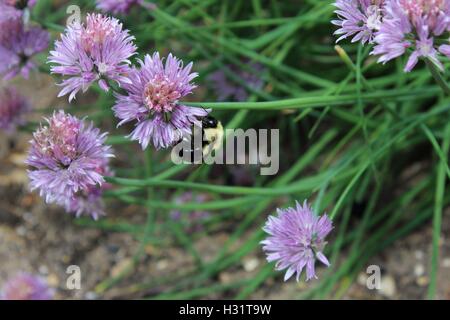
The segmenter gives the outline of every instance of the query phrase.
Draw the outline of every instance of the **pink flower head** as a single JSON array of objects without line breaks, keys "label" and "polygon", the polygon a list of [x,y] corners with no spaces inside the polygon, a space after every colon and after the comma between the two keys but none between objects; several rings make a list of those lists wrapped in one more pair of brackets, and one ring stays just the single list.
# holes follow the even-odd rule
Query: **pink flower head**
[{"label": "pink flower head", "polygon": [[[81,209],[81,203],[77,208],[73,203],[76,199],[81,200],[96,192],[96,188],[101,188],[104,182],[103,176],[109,173],[108,165],[109,158],[113,156],[109,146],[105,146],[106,134],[101,134],[99,129],[93,127],[92,123],[88,124],[77,118],[60,111],[54,113],[52,117],[47,120],[48,125],[42,127],[34,133],[26,163],[30,166],[29,174],[31,190],[38,189],[47,202],[53,202],[63,205],[80,214],[88,210]],[[99,212],[90,213],[95,217],[99,215]]]},{"label": "pink flower head", "polygon": [[379,56],[379,62],[385,63],[406,53],[408,49],[413,50],[404,69],[407,73],[414,68],[420,58],[424,58],[428,59],[436,65],[439,69],[443,70],[443,66],[439,60],[439,48],[445,55],[445,47],[438,48],[435,43],[435,37],[440,36],[447,31],[450,25],[450,0],[391,0],[386,3],[383,21],[379,31],[376,33],[375,40],[376,45],[372,53]]},{"label": "pink flower head", "polygon": [[449,4],[448,0],[399,0],[400,5],[412,24],[416,26],[427,26],[431,33],[437,36],[441,35],[448,25],[448,16],[446,11],[448,8]]},{"label": "pink flower head", "polygon": [[131,82],[127,76],[129,71],[130,57],[136,54],[136,47],[133,42],[134,37],[130,36],[128,30],[123,30],[122,24],[117,19],[104,16],[100,14],[88,14],[86,24],[82,25],[75,23],[67,27],[65,34],[61,35],[61,40],[55,42],[55,50],[50,52],[49,62],[57,64],[51,68],[51,72],[69,77],[60,84],[63,88],[58,96],[63,96],[69,93],[69,101],[75,98],[76,95],[81,89],[84,93],[93,83],[98,81],[99,86],[105,91],[109,91],[109,85],[108,81],[114,81],[120,86]]},{"label": "pink flower head", "polygon": [[190,134],[192,125],[201,126],[199,118],[208,115],[208,110],[184,106],[178,100],[191,93],[196,86],[191,82],[197,75],[197,73],[191,73],[192,63],[185,65],[170,53],[164,64],[158,53],[151,55],[146,55],[144,61],[140,61],[140,68],[131,70],[129,76],[132,83],[124,85],[127,95],[117,94],[117,100],[113,109],[115,116],[121,119],[119,126],[127,122],[136,121],[136,129],[130,134],[131,140],[138,140],[144,150],[151,141],[156,148],[166,148],[172,145],[183,137],[183,133]]},{"label": "pink flower head", "polygon": [[294,273],[298,282],[303,269],[306,268],[306,281],[316,277],[315,270],[315,260],[317,259],[327,266],[330,265],[327,259],[322,252],[326,244],[325,239],[332,229],[332,222],[326,215],[320,216],[316,216],[305,201],[302,207],[297,201],[296,208],[278,209],[278,216],[270,216],[263,230],[270,235],[261,243],[266,254],[269,262],[276,261],[276,270],[282,270],[287,269],[284,279],[286,282]]}]

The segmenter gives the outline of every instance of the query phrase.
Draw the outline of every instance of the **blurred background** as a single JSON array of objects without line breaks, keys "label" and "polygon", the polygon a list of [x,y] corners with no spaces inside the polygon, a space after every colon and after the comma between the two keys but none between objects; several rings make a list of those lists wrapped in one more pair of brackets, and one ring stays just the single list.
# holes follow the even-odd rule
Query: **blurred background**
[{"label": "blurred background", "polygon": [[[70,5],[79,5],[82,20],[88,12],[100,12],[93,1],[39,0],[31,11],[31,23],[40,25],[52,34],[49,49],[33,57],[39,67],[26,79],[20,76],[2,82],[3,86],[13,86],[31,101],[32,111],[26,117],[26,123],[13,133],[0,132],[0,287],[21,270],[40,276],[55,290],[55,299],[211,299],[234,298],[267,299],[424,299],[431,296],[440,299],[450,299],[450,195],[444,191],[442,201],[436,202],[439,187],[447,178],[446,148],[449,99],[442,94],[422,64],[408,75],[402,72],[403,60],[384,65],[376,64],[368,49],[343,41],[339,51],[335,49],[333,1],[267,0],[155,0],[156,9],[144,9],[136,4],[127,15],[115,15],[135,37],[140,57],[158,50],[163,56],[171,52],[186,63],[193,61],[198,87],[188,100],[199,102],[252,102],[304,98],[304,102],[280,110],[214,109],[212,115],[229,128],[280,129],[280,172],[274,176],[260,176],[258,165],[173,165],[168,151],[143,152],[138,144],[123,138],[133,129],[131,125],[118,128],[111,110],[114,96],[94,87],[69,104],[66,97],[58,98],[60,77],[49,75],[48,52],[64,30]],[[107,215],[96,222],[89,217],[76,218],[57,206],[45,204],[38,194],[29,192],[25,161],[32,133],[44,116],[52,114],[54,109],[63,109],[82,118],[86,116],[109,135],[108,142],[116,150],[112,165],[116,176],[137,179],[145,178],[148,161],[152,164],[154,174],[169,179],[235,187],[264,187],[287,188],[294,182],[301,187],[284,195],[262,196],[241,193],[236,189],[228,194],[179,188],[156,187],[136,190],[117,185],[104,195]],[[259,242],[264,239],[263,224],[276,208],[290,206],[307,198],[318,213],[337,211],[326,252],[332,263],[330,268],[317,267],[318,280],[283,282],[283,272],[274,272],[274,265],[267,263]],[[380,290],[369,290],[366,285],[369,265],[380,266],[382,286]],[[81,289],[67,289],[67,269],[71,264],[81,268]],[[433,228],[433,216],[443,218],[439,228]],[[439,260],[432,262],[432,249],[439,250]],[[344,58],[348,54],[353,67]]]}]

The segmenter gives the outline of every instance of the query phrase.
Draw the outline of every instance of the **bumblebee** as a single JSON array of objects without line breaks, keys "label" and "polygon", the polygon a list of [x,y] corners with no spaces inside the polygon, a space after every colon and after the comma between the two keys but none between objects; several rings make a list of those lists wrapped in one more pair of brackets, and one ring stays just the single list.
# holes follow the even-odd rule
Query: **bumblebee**
[{"label": "bumblebee", "polygon": [[[187,148],[185,147],[179,151],[180,158],[184,158],[184,154],[187,153],[191,162],[193,162],[200,157],[195,155],[200,154],[204,158],[210,155],[214,150],[218,150],[222,145],[224,134],[224,130],[222,125],[220,121],[209,115],[198,119],[201,121],[202,126],[201,128],[193,126],[192,133],[189,139],[183,138],[177,143],[182,143],[184,139],[184,141],[190,140],[190,147]],[[199,143],[195,144],[195,139],[199,139],[202,138],[201,149]],[[201,130],[201,136],[200,133],[200,128]]]}]

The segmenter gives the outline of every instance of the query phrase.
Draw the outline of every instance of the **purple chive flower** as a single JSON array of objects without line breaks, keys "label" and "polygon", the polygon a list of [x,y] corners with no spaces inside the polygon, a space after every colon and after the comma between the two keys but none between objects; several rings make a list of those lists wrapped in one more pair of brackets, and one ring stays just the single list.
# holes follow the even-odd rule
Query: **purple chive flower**
[{"label": "purple chive flower", "polygon": [[326,244],[325,238],[332,229],[332,221],[325,215],[320,217],[315,215],[305,200],[303,206],[296,202],[296,208],[278,209],[278,216],[270,216],[263,230],[270,235],[262,242],[264,251],[266,252],[268,262],[277,261],[275,270],[280,270],[287,269],[284,279],[286,282],[295,272],[297,281],[298,281],[303,270],[306,266],[306,281],[313,278],[318,278],[315,274],[315,260],[317,259],[327,266],[330,265],[327,259],[322,252],[323,249]]},{"label": "purple chive flower", "polygon": [[121,1],[115,0],[97,0],[96,5],[98,9],[103,11],[104,12],[111,13],[115,15],[126,14],[128,14],[133,7],[137,6],[142,5],[144,1],[142,0],[119,0]]},{"label": "purple chive flower", "polygon": [[49,300],[53,299],[54,292],[48,285],[46,281],[41,277],[26,273],[19,273],[14,277],[7,281],[7,282],[3,287],[0,293],[0,300]]},{"label": "purple chive flower", "polygon": [[[435,44],[434,38],[442,35],[449,27],[450,20],[449,13],[450,0],[392,0],[386,3],[385,9],[385,13],[380,30],[376,33],[375,40],[376,45],[372,53],[379,56],[379,62],[385,63],[404,54],[408,51],[412,50],[405,68],[405,72],[410,72],[415,66],[420,58],[427,58],[436,65],[439,69],[443,70],[443,66],[439,60],[439,51]],[[446,51],[444,46],[444,51],[444,55]]]},{"label": "purple chive flower", "polygon": [[120,119],[119,126],[127,122],[136,121],[136,128],[128,137],[139,142],[144,150],[151,141],[155,148],[167,148],[180,140],[184,134],[190,134],[192,125],[201,126],[201,121],[197,118],[206,116],[209,111],[202,108],[187,107],[179,103],[179,99],[191,93],[196,86],[191,82],[197,75],[197,73],[191,73],[192,62],[183,68],[183,62],[170,54],[164,64],[158,53],[151,55],[146,55],[143,61],[139,61],[141,68],[131,70],[129,76],[132,83],[124,85],[127,95],[116,94],[117,100],[113,109],[115,116]]},{"label": "purple chive flower", "polygon": [[[224,101],[227,99],[232,99],[238,101],[246,101],[248,98],[248,94],[246,88],[228,78],[226,74],[223,70],[217,70],[208,77],[209,82],[210,81],[219,101]],[[244,70],[235,65],[227,65],[228,70],[238,77],[251,88],[255,90],[259,90],[264,86],[264,82],[261,76],[265,68],[259,63],[247,63],[248,67],[250,71]]]},{"label": "purple chive flower", "polygon": [[25,123],[25,116],[31,109],[29,102],[26,98],[19,94],[15,88],[11,87],[7,87],[0,90],[0,130],[4,130],[8,133],[11,133],[15,131],[16,127]]},{"label": "purple chive flower", "polygon": [[114,81],[120,86],[131,82],[127,77],[130,67],[130,63],[129,58],[135,54],[137,49],[133,42],[134,37],[129,35],[129,31],[123,29],[122,25],[117,19],[104,16],[100,14],[88,14],[87,18],[86,25],[82,25],[75,23],[67,27],[65,34],[61,35],[61,40],[55,42],[55,50],[50,52],[49,61],[57,65],[51,68],[51,72],[69,77],[60,84],[63,88],[58,96],[60,97],[70,93],[69,98],[70,102],[76,95],[81,89],[84,93],[94,82],[98,81],[99,86],[105,91],[109,91],[109,86],[108,81]]},{"label": "purple chive flower", "polygon": [[[182,211],[176,209],[170,212],[170,216],[173,220],[178,221],[185,221],[188,225],[187,232],[191,233],[203,230],[202,221],[210,217],[210,213],[206,211],[200,210],[195,210],[183,213]],[[208,200],[208,196],[204,194],[194,194],[191,192],[185,192],[178,196],[174,198],[174,202],[179,205],[182,205],[189,202],[204,203]]]},{"label": "purple chive flower", "polygon": [[336,12],[338,19],[331,22],[340,28],[333,34],[340,35],[337,42],[352,36],[352,42],[361,41],[362,44],[373,42],[374,34],[381,27],[384,0],[337,0],[334,4],[337,8]]},{"label": "purple chive flower", "polygon": [[20,73],[23,77],[28,78],[31,70],[36,68],[36,64],[32,61],[32,57],[36,54],[46,50],[48,46],[50,36],[48,32],[37,26],[29,27],[21,23],[18,27],[14,25],[14,32],[9,29],[10,34],[2,39],[0,47],[0,59],[2,63],[0,66],[0,74],[3,74],[5,79],[11,79]]},{"label": "purple chive flower", "polygon": [[[47,202],[54,202],[61,205],[65,205],[69,210],[80,214],[89,211],[86,204],[79,201],[83,200],[89,201],[91,195],[98,191],[94,189],[103,187],[104,180],[103,176],[108,174],[108,159],[113,156],[109,146],[105,146],[106,133],[101,134],[99,129],[93,127],[92,123],[88,124],[77,118],[60,111],[54,113],[52,117],[47,120],[48,124],[42,127],[34,133],[26,163],[31,167],[28,173],[30,180],[30,186],[32,190],[38,189]],[[87,212],[92,214],[94,218],[99,215],[99,212]]]}]

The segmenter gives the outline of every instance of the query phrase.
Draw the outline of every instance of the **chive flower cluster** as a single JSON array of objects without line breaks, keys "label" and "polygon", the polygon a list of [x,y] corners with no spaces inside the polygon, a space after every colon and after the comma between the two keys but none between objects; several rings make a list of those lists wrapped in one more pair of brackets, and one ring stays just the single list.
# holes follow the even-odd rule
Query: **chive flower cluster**
[{"label": "chive flower cluster", "polygon": [[128,137],[139,142],[144,150],[150,143],[157,149],[170,147],[181,139],[184,133],[189,133],[193,125],[200,126],[199,118],[207,115],[208,111],[201,108],[189,108],[181,104],[179,100],[192,92],[196,86],[191,82],[198,74],[191,72],[192,62],[184,66],[182,62],[170,53],[165,61],[157,52],[151,55],[146,55],[143,60],[138,60],[138,66],[131,65],[130,58],[135,55],[137,49],[133,42],[133,38],[117,19],[98,14],[88,14],[86,24],[76,23],[68,26],[61,39],[55,42],[55,49],[50,52],[49,62],[54,64],[51,69],[53,73],[62,75],[67,78],[60,84],[63,88],[58,96],[69,94],[69,101],[73,100],[80,90],[84,92],[96,81],[103,90],[108,91],[111,86],[111,81],[115,82],[122,92],[115,91],[115,95],[117,100],[113,108],[115,116],[120,119],[119,126],[129,122],[135,122],[135,129]]},{"label": "chive flower cluster", "polygon": [[306,271],[306,281],[317,277],[315,273],[315,261],[318,260],[327,266],[331,265],[323,253],[326,243],[325,239],[332,229],[332,223],[327,215],[318,216],[314,214],[310,206],[305,201],[302,206],[297,202],[295,208],[277,209],[278,216],[270,216],[263,230],[269,235],[262,243],[269,262],[276,261],[275,269],[282,270],[286,269],[284,280],[286,281],[295,274],[298,282],[304,268]]},{"label": "chive flower cluster", "polygon": [[136,122],[136,127],[129,137],[133,140],[137,140],[145,150],[150,142],[157,149],[170,147],[181,139],[184,134],[190,134],[192,126],[202,126],[199,118],[207,115],[208,111],[201,108],[187,107],[179,103],[180,99],[191,93],[196,86],[191,81],[196,77],[198,73],[191,73],[192,62],[184,67],[182,61],[170,54],[164,63],[158,52],[151,55],[146,55],[143,61],[139,61],[140,67],[132,69],[129,74],[131,82],[125,85],[126,95],[116,94],[117,101],[113,108],[115,116],[120,119],[119,125],[129,122]]},{"label": "chive flower cluster", "polygon": [[443,72],[444,67],[440,60],[443,56],[450,57],[450,0],[337,0],[335,3],[338,19],[331,22],[340,28],[334,33],[340,36],[337,41],[347,38],[352,38],[352,42],[361,41],[362,44],[369,43],[375,46],[370,54],[378,56],[379,63],[385,63],[403,55],[407,55],[408,59],[403,71],[409,72],[415,67],[420,58],[427,59]]},{"label": "chive flower cluster", "polygon": [[[60,40],[55,41],[55,48],[50,53],[48,60],[51,64],[52,73],[61,75],[65,79],[59,84],[62,88],[58,96],[69,95],[69,102],[73,100],[80,91],[85,92],[96,82],[103,91],[113,90],[116,102],[112,109],[116,117],[120,119],[119,126],[132,121],[136,127],[129,136],[133,140],[137,140],[144,150],[150,143],[156,148],[168,148],[180,140],[184,134],[189,134],[194,126],[201,126],[201,117],[206,116],[209,111],[202,108],[190,108],[180,103],[180,99],[190,94],[197,87],[192,81],[198,74],[192,71],[192,63],[184,65],[182,61],[170,54],[165,58],[161,58],[158,52],[146,55],[134,66],[130,59],[138,52],[133,38],[117,19],[100,14],[88,14],[85,23],[77,22],[68,25]],[[60,205],[78,216],[86,214],[96,219],[104,214],[102,195],[104,190],[110,187],[103,178],[112,175],[109,165],[109,160],[113,155],[109,146],[105,145],[106,135],[83,119],[79,119],[62,111],[57,111],[34,133],[27,161],[29,168],[30,186],[32,190],[37,190],[46,202]]]},{"label": "chive flower cluster", "polygon": [[67,77],[60,85],[62,89],[58,96],[69,94],[69,101],[73,100],[80,90],[86,92],[93,83],[97,82],[101,89],[108,91],[112,80],[120,86],[130,82],[127,76],[130,69],[130,57],[136,54],[136,47],[133,42],[134,37],[130,36],[128,30],[123,30],[123,26],[117,19],[104,16],[100,14],[88,14],[85,25],[75,22],[68,26],[61,39],[55,42],[55,50],[50,51],[49,62],[57,65],[51,67],[51,72]]},{"label": "chive flower cluster", "polygon": [[62,111],[57,111],[47,121],[47,125],[43,125],[34,133],[26,163],[30,168],[28,173],[30,180],[30,186],[32,190],[39,190],[41,196],[45,198],[47,203],[55,203],[66,207],[67,211],[76,213],[78,216],[84,213],[89,214],[95,219],[103,215],[102,204],[100,200],[101,192],[104,188],[104,176],[110,174],[109,160],[113,155],[109,146],[105,145],[106,135],[90,124],[73,116],[67,114]]}]

